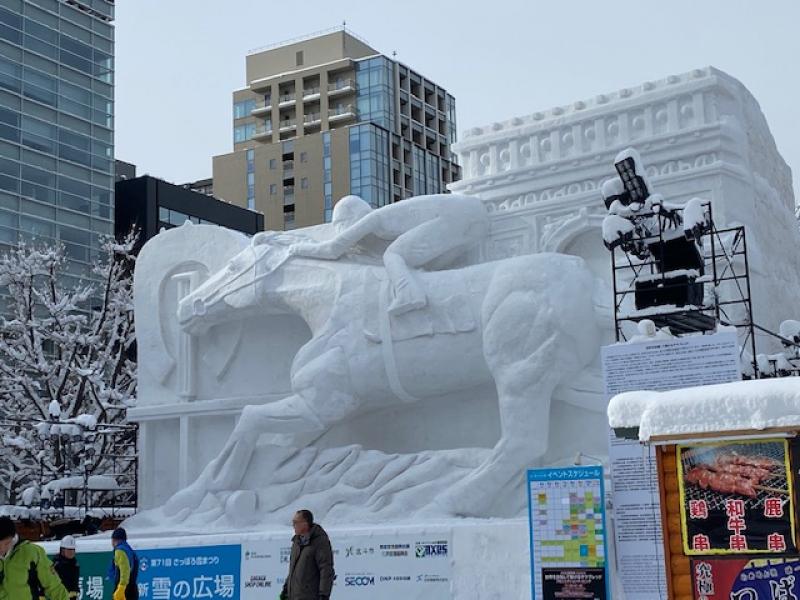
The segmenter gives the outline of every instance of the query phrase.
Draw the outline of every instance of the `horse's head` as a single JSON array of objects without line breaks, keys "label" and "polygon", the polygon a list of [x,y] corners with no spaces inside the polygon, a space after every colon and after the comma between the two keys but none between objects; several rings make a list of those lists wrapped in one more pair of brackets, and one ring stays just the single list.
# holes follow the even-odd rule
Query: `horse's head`
[{"label": "horse's head", "polygon": [[283,312],[277,307],[263,301],[263,288],[265,281],[291,257],[290,244],[298,238],[278,232],[265,232],[255,235],[250,245],[230,260],[225,267],[215,273],[180,301],[178,307],[178,320],[181,327],[191,333],[201,333],[206,331],[213,325],[242,317],[243,313],[276,314]]}]

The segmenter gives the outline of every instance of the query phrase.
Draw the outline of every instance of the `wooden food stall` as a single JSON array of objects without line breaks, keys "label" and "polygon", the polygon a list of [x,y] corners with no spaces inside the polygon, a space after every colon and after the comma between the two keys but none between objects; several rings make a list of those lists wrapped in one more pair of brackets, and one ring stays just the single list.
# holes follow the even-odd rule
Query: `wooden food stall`
[{"label": "wooden food stall", "polygon": [[753,600],[800,597],[800,559],[797,511],[797,491],[800,457],[800,377],[750,381],[661,392],[631,392],[614,397],[609,406],[609,422],[618,436],[633,437],[655,448],[656,465],[668,593],[672,600]]}]

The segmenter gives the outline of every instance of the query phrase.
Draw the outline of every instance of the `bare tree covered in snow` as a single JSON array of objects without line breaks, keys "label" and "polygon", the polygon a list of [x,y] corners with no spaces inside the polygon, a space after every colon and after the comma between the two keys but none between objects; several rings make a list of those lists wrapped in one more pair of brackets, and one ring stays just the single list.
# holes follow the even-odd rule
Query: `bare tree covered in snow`
[{"label": "bare tree covered in snow", "polygon": [[[103,424],[118,423],[124,419],[125,409],[134,402],[136,391],[136,366],[130,355],[135,338],[132,297],[133,248],[136,237],[133,233],[119,242],[110,237],[102,242],[103,256],[94,269],[97,282],[81,284],[71,290],[62,285],[59,275],[65,271],[67,260],[63,246],[46,246],[22,243],[0,258],[0,292],[8,295],[8,308],[0,318],[0,418],[39,421],[38,427],[20,427],[0,432],[0,494],[13,504],[18,501],[24,487],[33,490],[48,482],[39,480],[69,475],[78,465],[66,464],[64,448],[44,453],[41,441],[46,438],[57,446],[70,444],[76,434]],[[84,465],[92,471],[100,470],[106,448],[97,447],[91,454],[92,465]],[[96,445],[108,444],[109,437],[87,437]]]}]

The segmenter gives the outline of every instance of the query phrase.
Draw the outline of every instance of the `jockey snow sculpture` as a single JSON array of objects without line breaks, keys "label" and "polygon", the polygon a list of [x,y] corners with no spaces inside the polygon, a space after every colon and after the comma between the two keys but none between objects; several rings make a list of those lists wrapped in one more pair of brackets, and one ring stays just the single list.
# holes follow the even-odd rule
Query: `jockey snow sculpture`
[{"label": "jockey snow sculpture", "polygon": [[[211,274],[179,302],[177,320],[184,333],[202,337],[212,328],[266,317],[302,319],[312,336],[295,354],[290,373],[291,393],[281,399],[245,407],[225,447],[192,485],[175,495],[163,509],[174,518],[199,518],[198,507],[228,515],[268,516],[297,501],[330,519],[347,520],[350,516],[407,517],[431,511],[440,515],[500,516],[519,513],[524,505],[524,471],[542,458],[550,447],[550,406],[553,399],[598,414],[597,422],[602,425],[604,404],[582,377],[596,358],[601,336],[593,296],[594,278],[581,258],[557,254],[535,254],[441,270],[485,238],[488,220],[479,200],[444,194],[413,198],[372,211],[356,196],[341,200],[335,212],[337,232],[329,241],[318,242],[302,231],[260,233],[223,268]],[[426,450],[412,435],[403,453],[391,454],[354,446],[317,447],[315,443],[331,429],[377,410],[411,411],[410,404],[474,398],[493,398],[496,393],[500,432],[492,448],[463,446],[446,450]],[[462,429],[482,427],[483,423],[468,423],[469,411],[452,417]],[[586,433],[576,430],[572,439],[579,440]],[[201,519],[215,519],[211,511]]]},{"label": "jockey snow sculpture", "polygon": [[383,262],[393,287],[394,298],[387,311],[392,314],[399,314],[425,306],[427,297],[409,268],[430,267],[434,269],[447,266],[485,238],[489,227],[488,214],[478,198],[460,195],[441,194],[416,197],[374,210],[358,196],[345,196],[334,205],[332,221],[337,233],[333,240],[317,243],[300,243],[292,248],[299,255],[316,258],[334,260],[353,250],[370,236],[391,242],[383,254]]}]

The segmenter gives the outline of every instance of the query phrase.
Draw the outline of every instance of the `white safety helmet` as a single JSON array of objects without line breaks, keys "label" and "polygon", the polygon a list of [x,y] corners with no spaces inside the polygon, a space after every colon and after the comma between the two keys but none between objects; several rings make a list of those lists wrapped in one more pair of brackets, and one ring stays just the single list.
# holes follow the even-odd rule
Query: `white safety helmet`
[{"label": "white safety helmet", "polygon": [[75,550],[76,546],[75,538],[71,535],[67,535],[62,538],[60,545],[60,549]]}]

